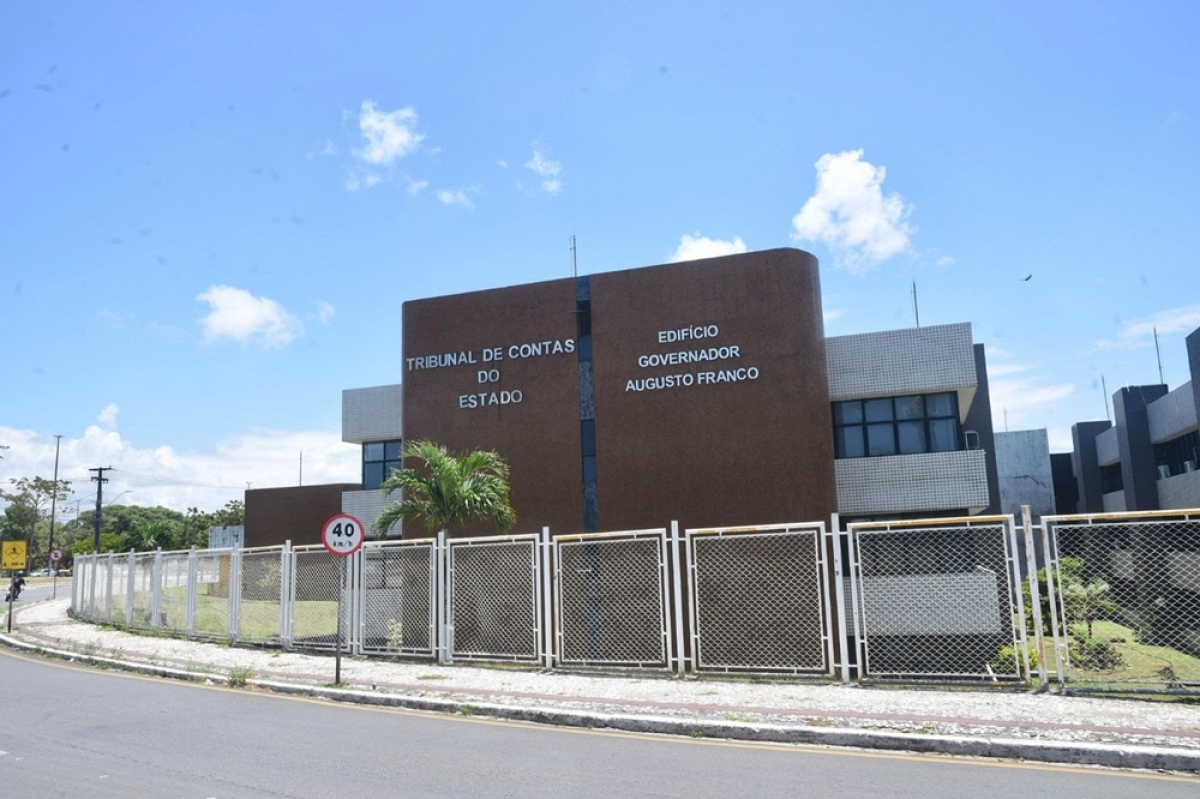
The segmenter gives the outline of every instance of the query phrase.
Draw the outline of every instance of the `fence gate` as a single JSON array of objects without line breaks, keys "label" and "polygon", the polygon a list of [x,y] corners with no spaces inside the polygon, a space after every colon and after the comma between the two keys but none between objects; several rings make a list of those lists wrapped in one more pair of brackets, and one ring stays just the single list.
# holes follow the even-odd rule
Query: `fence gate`
[{"label": "fence gate", "polygon": [[436,648],[436,613],[435,594],[437,559],[436,538],[365,544],[361,551],[361,575],[359,582],[362,598],[360,628],[361,651],[372,654],[395,655],[434,656]]},{"label": "fence gate", "polygon": [[1200,510],[1062,516],[1043,518],[1056,567],[1050,582],[1058,622],[1053,637],[1070,690],[1118,690],[1123,692],[1200,693]]},{"label": "fence gate", "polygon": [[296,546],[291,554],[288,578],[286,582],[290,592],[285,630],[287,644],[298,649],[314,651],[323,650],[333,651],[337,645],[339,606],[341,611],[344,648],[351,637],[349,619],[353,617],[351,581],[345,577],[353,574],[355,564],[344,562],[356,556],[340,556],[332,554],[323,544]]},{"label": "fence gate", "polygon": [[692,663],[700,671],[766,671],[799,674],[832,675],[833,641],[829,594],[830,576],[827,566],[824,523],[709,529],[688,529],[685,534],[687,586]]},{"label": "fence gate", "polygon": [[850,601],[860,678],[1029,682],[1030,676],[1023,600],[1012,516],[994,516],[935,520],[858,523],[849,524],[852,572],[846,595]]},{"label": "fence gate", "polygon": [[542,654],[541,646],[544,617],[540,600],[542,579],[540,536],[535,534],[447,540],[449,648],[455,658],[483,660],[540,661]]},{"label": "fence gate", "polygon": [[648,530],[563,536],[554,539],[554,602],[558,661],[564,665],[655,668],[672,668],[672,643],[670,635],[667,564],[666,529]]},{"label": "fence gate", "polygon": [[231,614],[235,626],[231,633],[238,641],[277,645],[283,643],[283,589],[285,585],[283,569],[287,560],[281,547],[233,550],[230,581],[232,585]]}]

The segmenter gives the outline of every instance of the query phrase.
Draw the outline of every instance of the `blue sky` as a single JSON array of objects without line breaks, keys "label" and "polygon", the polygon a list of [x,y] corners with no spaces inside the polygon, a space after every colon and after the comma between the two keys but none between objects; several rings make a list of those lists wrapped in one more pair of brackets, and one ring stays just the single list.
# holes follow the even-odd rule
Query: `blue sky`
[{"label": "blue sky", "polygon": [[400,304],[410,299],[569,276],[571,234],[578,236],[580,272],[594,273],[723,252],[797,245],[820,257],[828,335],[909,327],[916,281],[922,325],[968,321],[988,351],[998,429],[1048,428],[1053,450],[1067,450],[1071,422],[1105,417],[1102,375],[1108,387],[1159,382],[1152,329],[1159,332],[1164,376],[1172,388],[1188,378],[1183,336],[1200,325],[1200,160],[1200,7],[1193,3],[707,3],[465,3],[415,8],[402,3],[8,3],[0,9],[0,334],[5,354],[0,395],[0,479],[52,472],[55,434],[63,435],[60,473],[89,498],[88,467],[117,466],[105,493],[123,502],[216,508],[246,487],[296,484],[303,451],[305,483],[358,479],[358,451],[339,442],[341,389],[400,382]]}]

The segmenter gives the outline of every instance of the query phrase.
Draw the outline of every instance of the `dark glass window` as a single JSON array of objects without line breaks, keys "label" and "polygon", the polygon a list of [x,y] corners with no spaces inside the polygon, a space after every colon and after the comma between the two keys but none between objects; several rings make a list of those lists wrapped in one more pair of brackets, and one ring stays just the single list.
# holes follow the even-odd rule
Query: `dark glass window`
[{"label": "dark glass window", "polygon": [[363,457],[362,480],[364,490],[372,490],[380,488],[392,471],[401,467],[401,453],[402,442],[398,440],[381,442],[369,442],[363,444]]},{"label": "dark glass window", "polygon": [[957,395],[952,392],[933,394],[870,399],[832,403],[836,458],[868,457],[960,450],[962,437],[958,416]]},{"label": "dark glass window", "polygon": [[1102,493],[1111,493],[1123,490],[1123,477],[1120,463],[1107,466],[1100,467],[1101,488]]}]

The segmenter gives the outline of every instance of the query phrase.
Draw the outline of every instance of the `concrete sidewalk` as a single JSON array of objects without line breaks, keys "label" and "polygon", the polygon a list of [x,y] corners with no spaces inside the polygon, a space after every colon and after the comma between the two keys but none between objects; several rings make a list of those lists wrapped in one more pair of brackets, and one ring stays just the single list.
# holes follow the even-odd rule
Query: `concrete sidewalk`
[{"label": "concrete sidewalk", "polygon": [[18,607],[11,635],[0,637],[9,646],[180,678],[247,684],[265,689],[348,701],[585,727],[760,741],[775,741],[1021,759],[1039,761],[1200,772],[1200,705],[1072,697],[1005,690],[899,689],[792,681],[704,677],[682,680],[663,675],[620,676],[353,658],[342,658],[342,688],[334,688],[334,658],[125,633],[72,620],[67,616],[68,600],[62,599]]}]

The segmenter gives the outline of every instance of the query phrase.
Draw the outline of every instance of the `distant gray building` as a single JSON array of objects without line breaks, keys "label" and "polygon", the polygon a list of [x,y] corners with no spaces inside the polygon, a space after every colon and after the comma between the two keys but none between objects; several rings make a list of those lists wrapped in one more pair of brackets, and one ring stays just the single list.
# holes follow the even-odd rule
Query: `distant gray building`
[{"label": "distant gray building", "polygon": [[1082,421],[1072,427],[1074,449],[1072,456],[1073,478],[1078,499],[1075,511],[1079,513],[1167,510],[1200,507],[1200,433],[1197,410],[1200,406],[1200,328],[1185,338],[1191,380],[1172,391],[1162,384],[1125,387],[1113,394],[1114,421]]}]

